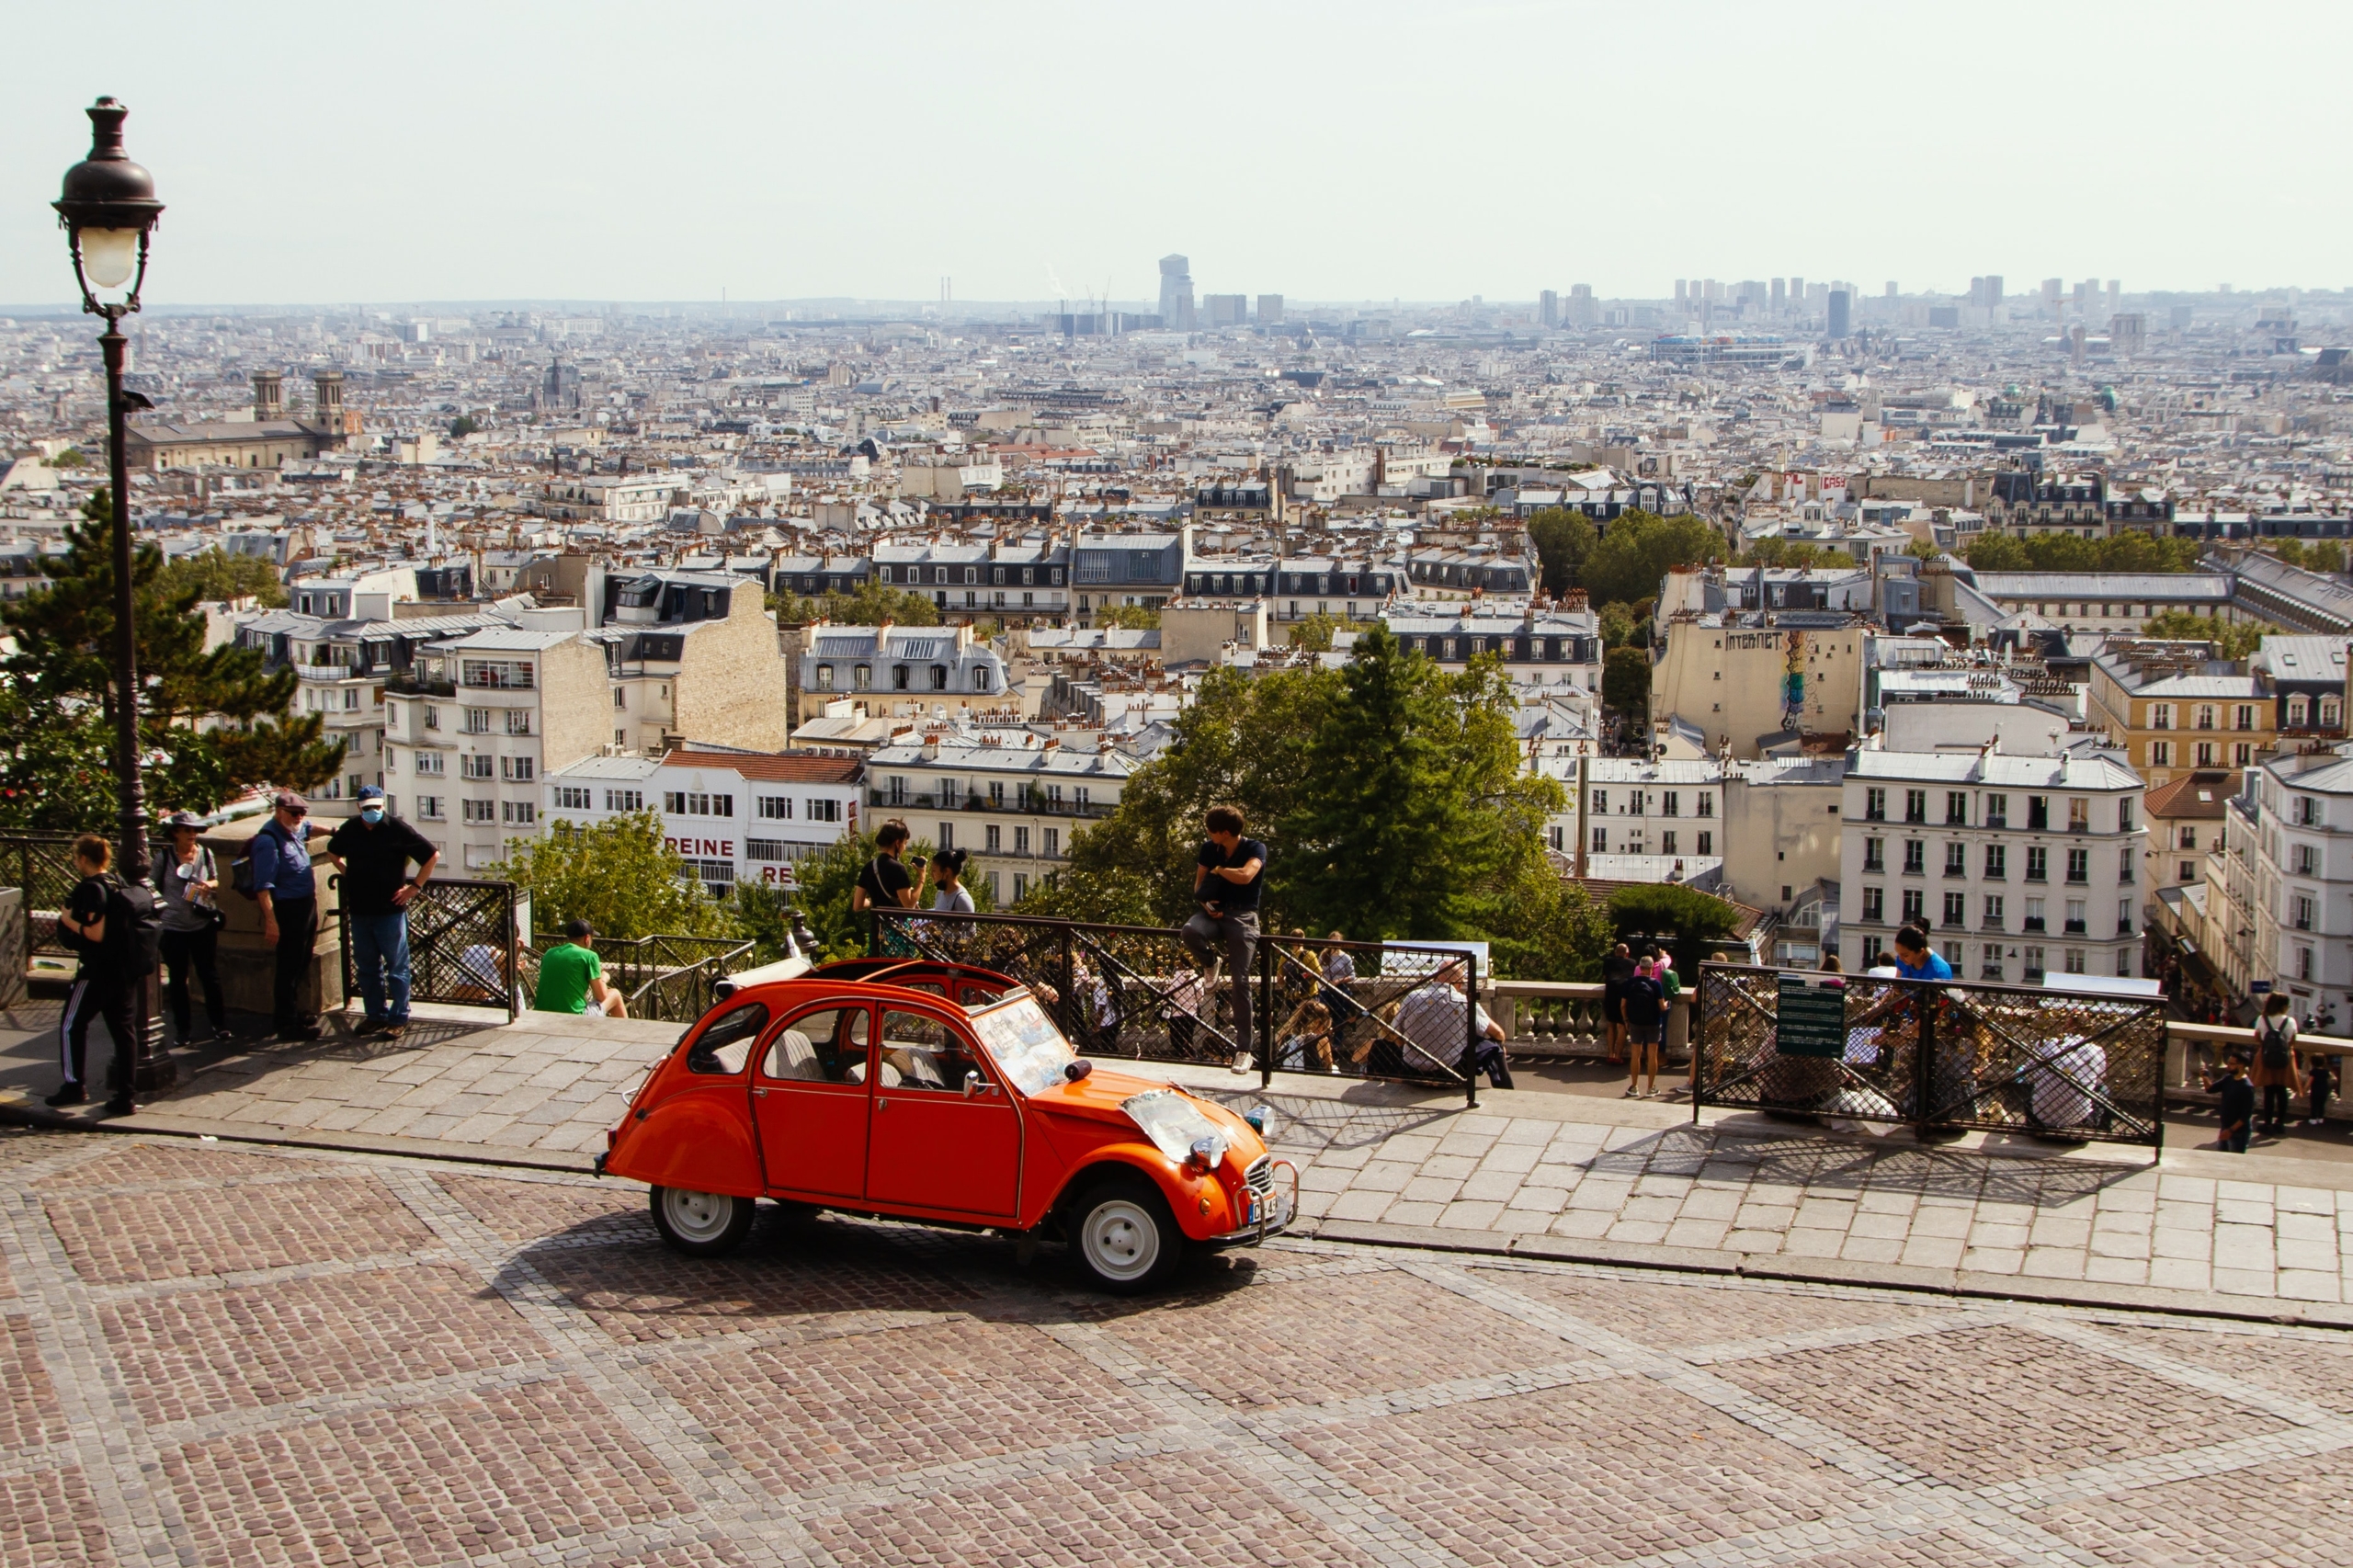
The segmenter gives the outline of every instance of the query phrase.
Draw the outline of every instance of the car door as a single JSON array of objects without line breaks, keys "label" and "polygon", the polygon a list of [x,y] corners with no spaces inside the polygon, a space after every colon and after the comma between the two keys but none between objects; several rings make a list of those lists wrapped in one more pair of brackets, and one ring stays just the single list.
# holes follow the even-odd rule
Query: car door
[{"label": "car door", "polygon": [[867,1163],[867,1197],[877,1201],[1003,1218],[1016,1215],[1022,1148],[1021,1116],[1007,1087],[958,1025],[930,1014],[886,1009],[879,1045],[880,1080],[875,1086]]},{"label": "car door", "polygon": [[802,1193],[852,1199],[862,1197],[867,1161],[870,1008],[861,1002],[831,1001],[795,1010],[767,1037],[752,1088],[754,1115],[767,1185],[770,1192]]}]

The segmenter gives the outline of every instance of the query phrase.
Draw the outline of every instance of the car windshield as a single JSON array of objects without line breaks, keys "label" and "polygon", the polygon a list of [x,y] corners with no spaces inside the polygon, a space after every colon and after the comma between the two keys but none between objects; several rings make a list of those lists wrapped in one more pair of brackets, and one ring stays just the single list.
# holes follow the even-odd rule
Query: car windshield
[{"label": "car windshield", "polygon": [[1064,1069],[1078,1058],[1067,1041],[1031,994],[1025,993],[1005,1001],[969,1010],[974,1031],[1013,1085],[1025,1096],[1033,1096],[1066,1080]]}]

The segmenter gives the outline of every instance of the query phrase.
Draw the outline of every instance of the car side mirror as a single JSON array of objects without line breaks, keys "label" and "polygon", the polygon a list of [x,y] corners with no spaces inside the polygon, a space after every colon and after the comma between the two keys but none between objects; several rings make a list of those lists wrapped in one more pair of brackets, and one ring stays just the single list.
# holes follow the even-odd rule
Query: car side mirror
[{"label": "car side mirror", "polygon": [[1092,1071],[1092,1062],[1081,1058],[1066,1064],[1063,1073],[1066,1081],[1076,1083],[1090,1074]]}]

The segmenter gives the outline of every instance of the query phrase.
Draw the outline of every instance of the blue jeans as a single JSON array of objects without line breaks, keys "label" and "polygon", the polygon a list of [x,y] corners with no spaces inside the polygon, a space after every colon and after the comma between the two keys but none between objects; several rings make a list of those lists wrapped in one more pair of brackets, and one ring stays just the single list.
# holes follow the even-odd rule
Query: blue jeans
[{"label": "blue jeans", "polygon": [[[369,1018],[405,1022],[410,1011],[411,971],[406,916],[403,913],[347,916],[358,983]],[[389,1004],[386,994],[389,981]]]}]

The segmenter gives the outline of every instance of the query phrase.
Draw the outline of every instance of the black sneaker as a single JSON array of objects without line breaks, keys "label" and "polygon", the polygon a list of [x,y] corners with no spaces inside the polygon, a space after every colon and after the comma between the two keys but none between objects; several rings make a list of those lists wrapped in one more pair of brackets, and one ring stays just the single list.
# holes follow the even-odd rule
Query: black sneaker
[{"label": "black sneaker", "polygon": [[323,1026],[313,1020],[279,1026],[277,1031],[277,1038],[281,1040],[291,1041],[305,1041],[320,1040],[324,1033]]},{"label": "black sneaker", "polygon": [[65,1085],[53,1093],[44,1097],[43,1103],[50,1108],[60,1108],[86,1103],[87,1096],[85,1089],[78,1083]]},{"label": "black sneaker", "polygon": [[388,1018],[371,1016],[367,1017],[352,1030],[355,1036],[368,1036],[381,1033],[393,1026]]},{"label": "black sneaker", "polygon": [[137,1108],[131,1098],[122,1096],[110,1097],[104,1108],[107,1114],[112,1116],[128,1116],[135,1113]]}]

